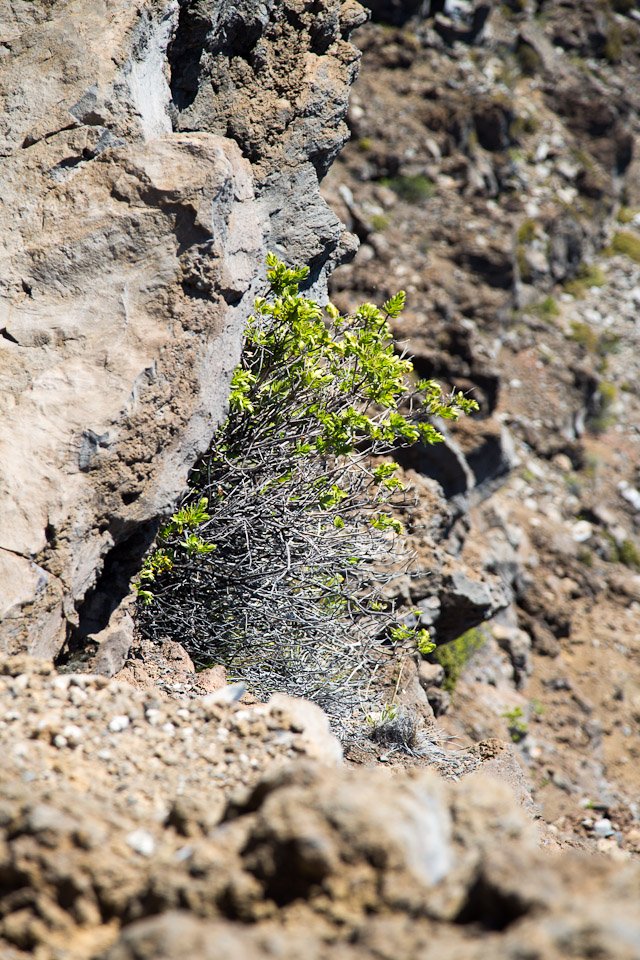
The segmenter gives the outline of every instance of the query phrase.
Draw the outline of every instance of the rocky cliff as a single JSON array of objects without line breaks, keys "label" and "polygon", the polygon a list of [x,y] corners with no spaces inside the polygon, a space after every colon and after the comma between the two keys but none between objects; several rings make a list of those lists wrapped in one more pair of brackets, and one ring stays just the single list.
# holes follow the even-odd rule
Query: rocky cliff
[{"label": "rocky cliff", "polygon": [[[449,3],[416,4],[371,1],[374,21],[354,35],[364,54],[347,117],[353,136],[325,181],[326,195],[362,242],[356,257],[332,276],[332,296],[344,309],[367,298],[380,301],[400,286],[408,291],[408,307],[395,334],[414,356],[417,370],[478,398],[480,414],[448,431],[447,444],[412,457],[407,466],[420,473],[421,503],[429,507],[410,520],[427,577],[407,585],[407,594],[438,641],[441,664],[422,664],[407,696],[416,703],[425,692],[443,727],[465,743],[488,737],[512,736],[530,773],[544,818],[576,841],[635,852],[640,849],[637,809],[640,700],[640,436],[639,353],[640,253],[640,88],[637,81],[640,19],[637,3],[510,1],[493,5],[481,32],[474,33],[474,12],[487,4]],[[445,502],[424,495],[429,476],[436,479]]]},{"label": "rocky cliff", "polygon": [[64,643],[102,630],[120,601],[161,516],[184,488],[187,472],[223,415],[229,377],[238,359],[243,326],[261,282],[267,248],[309,265],[321,292],[327,272],[351,249],[352,240],[319,195],[318,182],[348,135],[342,118],[359,56],[346,37],[364,16],[355,2],[205,2],[31,2],[20,0],[0,4],[0,143],[2,274],[0,281],[0,369],[2,377],[0,443],[0,648],[55,656]]},{"label": "rocky cliff", "polygon": [[[353,36],[365,56],[347,116],[351,140],[328,172],[348,130],[341,124],[358,56],[347,37],[363,16],[352,0],[198,0],[176,3],[0,0],[0,54],[2,199],[0,498],[0,954],[6,960],[155,960],[292,957],[364,960],[639,958],[640,754],[640,378],[639,10],[632,0],[509,0],[491,5],[460,0],[368,0],[374,19]],[[427,659],[406,650],[374,679],[386,708],[340,744],[316,706],[280,695],[260,705],[218,666],[198,672],[177,642],[103,645],[87,673],[54,656],[117,622],[131,573],[223,411],[227,384],[268,249],[312,265],[312,284],[345,307],[407,288],[409,307],[394,333],[414,353],[419,371],[478,398],[479,416],[449,430],[439,453],[417,450],[402,463],[417,496],[404,518],[421,566],[396,587],[440,645]],[[334,268],[356,245],[337,217],[361,240],[353,263]]]}]

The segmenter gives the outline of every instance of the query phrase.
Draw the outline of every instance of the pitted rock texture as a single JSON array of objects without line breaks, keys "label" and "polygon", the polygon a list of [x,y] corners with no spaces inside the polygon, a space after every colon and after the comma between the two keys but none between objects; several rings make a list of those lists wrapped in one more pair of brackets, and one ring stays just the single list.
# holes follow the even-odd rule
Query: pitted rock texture
[{"label": "pitted rock texture", "polygon": [[224,702],[223,690],[194,696],[195,690],[136,689],[129,684],[90,674],[58,675],[47,662],[23,656],[0,662],[0,749],[3,761],[0,795],[0,956],[5,960],[181,960],[185,958],[378,958],[417,957],[468,960],[597,956],[610,960],[637,957],[640,944],[637,905],[640,882],[639,866],[603,857],[591,861],[541,851],[535,827],[507,786],[479,771],[449,783],[429,769],[393,770],[343,767],[318,709],[297,700],[251,705]]},{"label": "pitted rock texture", "polygon": [[0,649],[55,656],[68,638],[81,639],[104,629],[123,596],[160,515],[168,511],[184,487],[188,471],[224,414],[229,378],[239,356],[243,324],[262,285],[265,251],[271,247],[290,260],[311,263],[321,293],[325,270],[349,249],[349,237],[319,195],[318,181],[345,138],[344,111],[358,56],[345,37],[364,17],[356,2],[162,2],[150,0],[137,4],[67,0],[62,4],[0,1],[0,146],[2,266],[0,281]]}]

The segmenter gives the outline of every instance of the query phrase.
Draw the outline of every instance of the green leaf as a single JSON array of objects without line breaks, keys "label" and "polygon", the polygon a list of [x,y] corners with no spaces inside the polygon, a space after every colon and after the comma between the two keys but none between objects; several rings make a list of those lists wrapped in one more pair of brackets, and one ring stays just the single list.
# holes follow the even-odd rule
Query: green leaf
[{"label": "green leaf", "polygon": [[406,292],[401,290],[383,304],[382,308],[389,317],[396,319],[404,308],[406,303]]}]

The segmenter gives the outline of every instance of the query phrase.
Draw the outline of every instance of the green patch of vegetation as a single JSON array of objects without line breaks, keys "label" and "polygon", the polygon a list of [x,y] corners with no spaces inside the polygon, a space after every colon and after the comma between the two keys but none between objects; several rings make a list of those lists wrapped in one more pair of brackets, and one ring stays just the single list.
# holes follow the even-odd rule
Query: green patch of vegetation
[{"label": "green patch of vegetation", "polygon": [[640,210],[622,205],[619,210],[616,218],[618,223],[622,225],[625,225],[633,221],[636,216],[640,213]]},{"label": "green patch of vegetation", "polygon": [[602,536],[606,542],[607,552],[607,561],[613,563],[621,563],[635,571],[640,571],[640,551],[632,539],[626,538],[619,543],[609,531],[603,531]]},{"label": "green patch of vegetation", "polygon": [[375,728],[392,722],[398,718],[399,712],[399,707],[393,703],[387,703],[382,705],[380,709],[374,713],[367,714],[365,719],[367,724],[371,727]]},{"label": "green patch of vegetation", "polygon": [[364,153],[369,152],[373,147],[373,140],[368,137],[361,137],[357,142],[357,146],[360,151]]},{"label": "green patch of vegetation", "polygon": [[590,568],[593,567],[594,562],[593,553],[589,548],[583,546],[578,549],[576,556],[577,560],[585,566]]},{"label": "green patch of vegetation", "polygon": [[139,577],[137,623],[141,635],[155,641],[168,635],[185,645],[198,667],[218,661],[263,699],[276,689],[314,699],[336,716],[352,716],[364,704],[374,667],[394,649],[413,649],[424,655],[433,647],[426,629],[407,626],[384,593],[391,564],[403,564],[402,525],[395,512],[405,490],[392,455],[400,446],[437,443],[443,438],[431,422],[434,415],[451,420],[478,407],[460,393],[446,395],[434,380],[415,381],[412,360],[395,352],[390,323],[403,312],[404,292],[391,297],[380,309],[367,302],[345,317],[332,304],[322,307],[298,290],[309,274],[308,268],[290,268],[270,254],[267,261],[270,293],[255,300],[255,315],[249,319],[241,361],[232,376],[228,418],[213,435],[209,449],[194,468],[182,504],[162,529]]},{"label": "green patch of vegetation", "polygon": [[449,692],[453,691],[466,665],[475,653],[484,646],[487,641],[487,636],[481,628],[472,628],[454,640],[437,647],[433,653],[433,657],[445,669],[445,680],[443,684],[444,689]]},{"label": "green patch of vegetation", "polygon": [[526,248],[524,244],[518,244],[516,251],[516,262],[520,279],[524,283],[530,283],[534,277],[526,253]]},{"label": "green patch of vegetation", "polygon": [[518,229],[517,234],[517,240],[519,244],[530,244],[535,239],[536,233],[536,221],[529,218],[524,220]]},{"label": "green patch of vegetation", "polygon": [[577,269],[576,276],[563,285],[564,291],[578,299],[582,299],[585,295],[587,290],[596,287],[600,287],[606,285],[607,281],[607,277],[600,265],[582,262]]},{"label": "green patch of vegetation", "polygon": [[511,740],[515,743],[519,743],[528,735],[528,725],[523,710],[518,706],[503,712],[502,717],[506,719],[508,723],[508,729]]},{"label": "green patch of vegetation", "polygon": [[371,217],[371,225],[373,230],[377,232],[384,231],[388,227],[390,222],[387,216],[383,214],[376,214]]},{"label": "green patch of vegetation", "polygon": [[634,570],[640,571],[640,551],[633,541],[626,538],[618,548],[620,562]]},{"label": "green patch of vegetation", "polygon": [[536,133],[540,126],[540,122],[533,112],[532,113],[520,114],[514,118],[510,126],[509,131],[511,139],[515,140],[519,140],[522,136]]},{"label": "green patch of vegetation", "polygon": [[586,352],[597,356],[602,360],[619,349],[620,341],[620,336],[606,331],[601,333],[585,322],[573,321],[571,325],[571,332],[569,339],[581,346]]},{"label": "green patch of vegetation", "polygon": [[625,255],[637,263],[640,263],[640,236],[630,231],[619,231],[614,234],[610,248],[613,253]]},{"label": "green patch of vegetation", "polygon": [[560,314],[560,310],[556,301],[552,296],[547,296],[546,298],[528,308],[528,312],[538,317],[543,320],[549,321],[557,318]]},{"label": "green patch of vegetation", "polygon": [[435,194],[435,184],[425,175],[420,174],[412,176],[406,175],[399,175],[389,178],[383,178],[381,183],[391,189],[403,200],[410,203],[418,203],[430,199]]},{"label": "green patch of vegetation", "polygon": [[617,390],[615,384],[605,381],[601,381],[598,386],[597,396],[597,411],[588,419],[587,424],[590,430],[595,433],[603,433],[615,423],[615,416],[613,412],[613,407],[617,398]]},{"label": "green patch of vegetation", "polygon": [[604,57],[609,63],[613,64],[617,63],[621,60],[623,51],[623,33],[619,25],[611,18],[607,28],[607,35],[603,52]]}]

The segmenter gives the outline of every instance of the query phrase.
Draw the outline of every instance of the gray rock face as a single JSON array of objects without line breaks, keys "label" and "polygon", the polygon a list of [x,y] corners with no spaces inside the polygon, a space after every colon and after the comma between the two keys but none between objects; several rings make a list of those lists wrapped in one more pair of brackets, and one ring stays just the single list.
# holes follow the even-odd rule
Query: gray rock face
[{"label": "gray rock face", "polygon": [[0,1],[0,145],[2,268],[0,279],[0,649],[55,656],[69,634],[82,637],[103,629],[122,597],[159,516],[169,510],[185,484],[187,472],[223,415],[229,378],[238,359],[243,325],[263,277],[265,252],[270,247],[292,261],[311,263],[315,281],[350,248],[342,227],[318,195],[318,180],[346,137],[342,118],[358,55],[345,38],[363,16],[357,3],[322,0],[310,14],[299,0],[185,3],[64,0],[63,4]]}]

